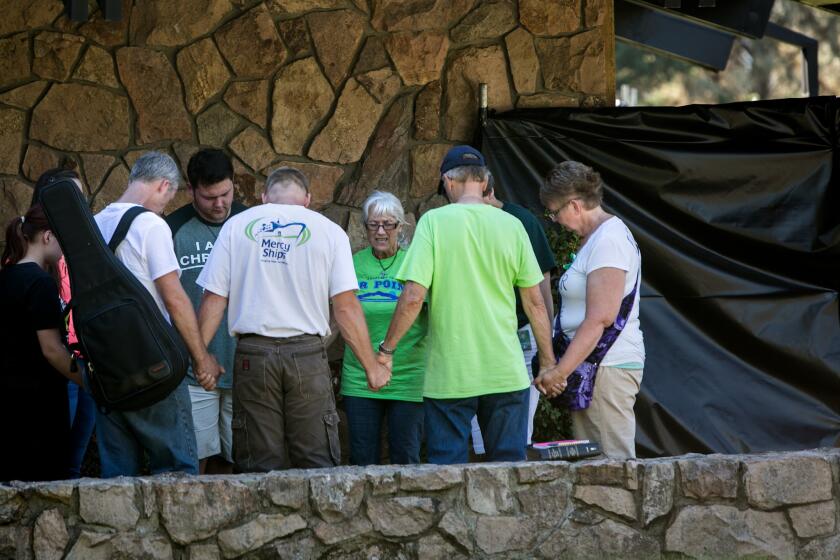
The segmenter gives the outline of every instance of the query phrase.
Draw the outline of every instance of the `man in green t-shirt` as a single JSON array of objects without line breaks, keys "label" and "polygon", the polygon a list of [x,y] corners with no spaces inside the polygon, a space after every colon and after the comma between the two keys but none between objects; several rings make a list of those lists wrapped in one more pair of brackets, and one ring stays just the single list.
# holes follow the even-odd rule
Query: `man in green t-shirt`
[{"label": "man in green t-shirt", "polygon": [[529,381],[518,337],[514,286],[518,288],[540,352],[542,371],[555,367],[548,314],[538,285],[544,278],[520,220],[483,202],[482,195],[487,185],[488,173],[482,153],[468,146],[458,146],[449,151],[440,166],[445,190],[453,204],[427,212],[417,224],[415,235],[397,277],[405,285],[385,338],[379,345],[378,361],[391,368],[391,356],[418,314],[429,291],[429,354],[423,391],[426,426],[428,461],[439,464],[467,463],[471,418],[476,414],[484,437],[487,460],[525,460]]},{"label": "man in green t-shirt", "polygon": [[[483,194],[484,202],[511,214],[521,222],[526,232],[543,276],[539,286],[544,301],[550,325],[553,319],[553,301],[550,284],[550,272],[557,266],[544,229],[538,218],[525,207],[496,198],[493,175],[488,172],[488,186]],[[517,292],[516,305],[518,336],[529,377],[533,380],[533,374],[531,364],[537,350],[532,330],[522,306],[521,300]],[[540,394],[535,386],[531,384],[529,398],[527,444],[532,444],[533,425]],[[473,448],[476,454],[482,455],[485,453],[482,435],[475,416],[472,421],[472,434]]]}]

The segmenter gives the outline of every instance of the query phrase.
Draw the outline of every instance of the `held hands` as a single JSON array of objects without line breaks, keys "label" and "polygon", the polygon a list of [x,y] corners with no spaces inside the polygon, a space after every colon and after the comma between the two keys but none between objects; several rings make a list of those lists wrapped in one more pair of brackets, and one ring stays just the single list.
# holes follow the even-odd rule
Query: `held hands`
[{"label": "held hands", "polygon": [[371,390],[378,391],[384,387],[387,386],[390,381],[392,373],[392,356],[387,355],[380,352],[376,356],[376,367],[374,372],[368,372],[368,385]]},{"label": "held hands", "polygon": [[550,367],[541,369],[538,376],[535,378],[533,383],[540,392],[550,398],[553,398],[561,394],[565,389],[567,385],[566,375],[563,375],[559,369],[559,365],[555,365]]},{"label": "held hands", "polygon": [[218,378],[224,373],[224,368],[220,366],[213,355],[207,353],[201,359],[193,362],[193,369],[196,379],[206,391],[211,391],[215,389]]}]

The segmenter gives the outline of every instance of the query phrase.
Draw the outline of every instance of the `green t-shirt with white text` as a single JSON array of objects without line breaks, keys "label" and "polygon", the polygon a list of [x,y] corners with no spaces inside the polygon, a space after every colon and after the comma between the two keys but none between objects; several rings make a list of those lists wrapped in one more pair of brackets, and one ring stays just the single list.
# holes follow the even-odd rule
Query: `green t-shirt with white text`
[{"label": "green t-shirt with white text", "polygon": [[[341,386],[341,394],[349,396],[422,402],[423,378],[426,366],[428,314],[425,303],[418,317],[401,340],[394,355],[392,377],[389,384],[376,393],[368,389],[365,371],[349,347],[345,347]],[[354,254],[353,260],[359,287],[357,295],[364,313],[372,344],[375,348],[385,337],[404,285],[394,277],[406,256],[405,250],[400,249],[394,257],[378,260],[369,247]]]},{"label": "green t-shirt with white text", "polygon": [[411,246],[396,277],[404,281],[412,281],[429,288],[429,355],[423,395],[429,399],[464,398],[526,389],[530,383],[517,333],[515,291],[517,287],[531,287],[540,283],[543,277],[524,227],[518,219],[495,207],[483,204],[451,204],[426,212],[418,223]]}]

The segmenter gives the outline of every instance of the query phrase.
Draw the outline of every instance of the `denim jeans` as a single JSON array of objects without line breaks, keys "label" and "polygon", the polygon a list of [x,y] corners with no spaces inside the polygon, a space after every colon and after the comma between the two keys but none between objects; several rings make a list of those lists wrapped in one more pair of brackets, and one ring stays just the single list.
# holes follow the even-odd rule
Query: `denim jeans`
[{"label": "denim jeans", "polygon": [[344,396],[343,401],[348,420],[350,436],[350,462],[354,465],[364,465],[379,464],[381,455],[381,430],[383,422],[387,417],[389,462],[393,464],[420,464],[420,448],[423,434],[424,412],[423,403],[406,401],[348,396]]},{"label": "denim jeans", "polygon": [[188,386],[186,378],[169,396],[151,406],[135,411],[110,411],[107,415],[97,410],[96,419],[97,439],[104,478],[119,476],[138,476],[144,464],[144,450],[148,457],[151,474],[180,471],[190,474],[198,474],[198,462]]},{"label": "denim jeans", "polygon": [[71,478],[79,478],[81,474],[81,466],[92,434],[96,423],[96,405],[91,395],[86,391],[73,382],[68,382],[68,392],[71,430],[70,437],[70,451],[69,468]]},{"label": "denim jeans", "polygon": [[529,388],[525,390],[457,399],[436,399],[426,398],[424,401],[428,462],[435,464],[452,464],[467,463],[469,459],[468,449],[472,417],[476,415],[483,436],[487,461],[520,461],[526,458]]},{"label": "denim jeans", "polygon": [[[534,375],[532,371],[532,360],[537,351],[536,343],[530,323],[518,330],[518,334],[522,350],[529,379],[533,381]],[[528,417],[527,444],[531,446],[532,440],[534,419],[541,394],[533,384],[529,387],[529,404]],[[474,416],[472,420],[472,439],[474,452],[482,456],[485,452],[484,444],[480,428],[478,424],[477,417]]]}]

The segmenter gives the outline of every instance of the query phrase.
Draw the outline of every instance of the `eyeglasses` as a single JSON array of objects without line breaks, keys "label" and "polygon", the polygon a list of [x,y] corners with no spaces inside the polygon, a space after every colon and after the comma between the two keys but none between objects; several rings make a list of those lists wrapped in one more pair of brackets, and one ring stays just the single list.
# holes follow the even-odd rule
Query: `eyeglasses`
[{"label": "eyeglasses", "polygon": [[546,217],[553,220],[564,208],[574,200],[577,200],[577,198],[572,198],[567,201],[556,209],[554,210],[547,210],[545,214]]},{"label": "eyeglasses", "polygon": [[393,230],[397,228],[399,224],[395,222],[367,222],[366,226],[369,231],[377,231],[380,227],[387,231]]}]

